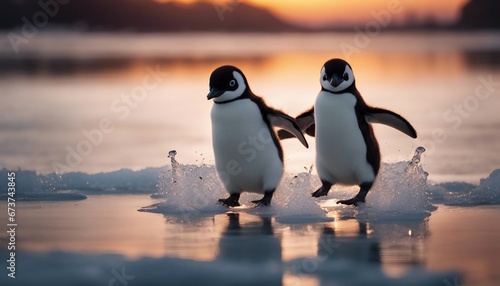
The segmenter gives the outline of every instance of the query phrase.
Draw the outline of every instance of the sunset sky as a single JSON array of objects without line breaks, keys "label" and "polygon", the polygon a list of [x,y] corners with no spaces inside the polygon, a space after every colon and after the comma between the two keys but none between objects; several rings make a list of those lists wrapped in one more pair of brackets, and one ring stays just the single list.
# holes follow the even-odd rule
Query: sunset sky
[{"label": "sunset sky", "polygon": [[[390,6],[396,7],[399,12],[391,14],[391,21],[403,21],[414,17],[418,20],[424,19],[430,16],[435,17],[438,22],[448,22],[456,20],[459,14],[460,9],[469,0],[443,0],[439,1],[433,0],[367,0],[349,1],[327,0],[276,0],[272,1],[264,0],[208,0],[209,3],[219,3],[220,7],[224,5],[231,5],[235,10],[240,1],[261,6],[266,7],[282,18],[289,21],[309,25],[319,25],[329,23],[355,23],[366,22],[374,19],[373,13],[379,13],[383,10],[388,10]],[[176,0],[184,3],[196,2],[196,0]],[[170,0],[158,0],[164,2]]]}]

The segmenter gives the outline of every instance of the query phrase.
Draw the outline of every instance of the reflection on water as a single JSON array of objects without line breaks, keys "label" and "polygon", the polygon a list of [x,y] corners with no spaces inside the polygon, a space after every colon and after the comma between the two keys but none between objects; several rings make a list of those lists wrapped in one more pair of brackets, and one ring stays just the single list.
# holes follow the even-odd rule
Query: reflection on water
[{"label": "reflection on water", "polygon": [[[120,56],[91,58],[57,57],[4,57],[0,57],[0,76],[7,77],[26,75],[33,77],[47,76],[62,77],[87,76],[94,74],[103,76],[120,75],[132,70],[142,69],[148,66],[161,66],[163,70],[174,70],[180,67],[196,69],[217,66],[221,63],[232,63],[252,69],[263,69],[279,63],[274,61],[281,56],[294,56],[295,60],[278,61],[294,71],[294,66],[307,63],[307,58],[301,59],[304,55],[308,58],[321,56],[324,61],[332,57],[342,57],[344,53],[322,51],[313,53],[309,51],[299,51],[294,53],[250,55],[250,56],[237,55],[205,57],[198,58],[184,55],[172,56],[144,56],[132,57]],[[420,69],[420,73],[425,72],[432,68],[446,76],[458,72],[465,72],[469,69],[488,70],[497,70],[500,66],[500,50],[463,50],[447,52],[427,51],[420,53],[400,51],[389,53],[376,52],[368,50],[362,54],[349,56],[349,60],[353,65],[370,69],[372,74],[376,74],[384,65],[389,73],[395,73],[392,69],[404,65],[413,65],[417,70],[400,69],[404,73],[414,73]],[[445,68],[449,63],[456,66]],[[364,57],[370,54],[370,57]]]},{"label": "reflection on water", "polygon": [[328,259],[349,259],[364,263],[380,263],[381,261],[379,239],[369,236],[368,229],[368,224],[365,222],[358,221],[358,233],[353,236],[338,236],[334,228],[329,227],[325,227],[322,231],[319,241],[318,248],[318,257],[325,257]]},{"label": "reflection on water", "polygon": [[[162,256],[164,252],[163,236],[159,234],[165,229],[165,224],[160,217],[148,214],[141,217],[137,216],[136,205],[151,201],[151,199],[144,196],[89,196],[87,200],[75,202],[25,202],[17,204],[16,219],[19,225],[19,232],[17,244],[18,250],[44,252],[55,250],[60,250],[76,252],[105,253],[121,253],[131,257],[149,256],[158,257]],[[7,249],[7,241],[2,236],[0,245],[1,249]],[[1,211],[0,217],[3,221],[7,221],[6,212]],[[0,229],[4,235],[6,227],[4,223]],[[152,233],[151,228],[157,229]]]},{"label": "reflection on water", "polygon": [[[261,222],[250,222],[243,225],[240,222],[240,213],[228,213],[226,215],[228,220],[226,229],[222,233],[219,242],[216,260],[230,262],[241,265],[248,265],[250,268],[253,265],[262,265],[268,268],[280,269],[282,260],[281,251],[281,242],[280,238],[274,236],[272,218],[261,218]],[[267,281],[265,285],[282,285],[282,277],[275,276],[272,281]]]},{"label": "reflection on water", "polygon": [[[237,61],[241,61],[241,57],[224,57],[206,58],[198,59],[184,56],[176,57],[141,57],[137,58],[123,57],[116,57],[96,58],[82,59],[61,57],[51,58],[36,57],[20,58],[0,58],[0,75],[6,76],[16,74],[34,76],[51,76],[60,77],[83,76],[91,74],[109,75],[110,74],[121,74],[128,70],[132,70],[138,67],[154,66],[159,65],[164,69],[169,70],[174,66],[179,64],[194,67],[198,65],[213,65],[223,61],[232,62]],[[245,57],[244,60],[256,63],[262,62],[266,60],[266,56],[254,56],[252,57]]]},{"label": "reflection on water", "polygon": [[[167,256],[210,261],[232,261],[239,264],[252,264],[266,265],[271,268],[279,268],[282,262],[290,262],[291,268],[284,273],[283,278],[287,285],[315,285],[317,281],[320,285],[339,282],[346,278],[327,275],[323,273],[330,263],[335,266],[338,261],[351,261],[361,268],[365,267],[382,275],[401,277],[416,266],[425,266],[425,245],[428,234],[427,221],[419,221],[372,223],[349,219],[328,223],[289,225],[276,222],[273,217],[261,217],[244,213],[231,212],[208,218],[184,218],[179,216],[165,215],[167,226]],[[349,275],[356,274],[353,269]],[[275,284],[280,286],[281,279]]]},{"label": "reflection on water", "polygon": [[279,238],[275,237],[272,222],[272,218],[268,217],[261,218],[261,222],[254,222],[248,223],[242,226],[240,223],[240,213],[227,213],[228,222],[227,227],[222,233],[219,243],[217,259],[231,260],[237,263],[258,263],[281,262],[282,258],[281,253],[281,243]]},{"label": "reflection on water", "polygon": [[426,245],[429,234],[428,223],[427,219],[421,221],[410,221],[402,223],[397,222],[391,223],[373,223],[369,225],[377,232],[381,240],[381,251],[383,254],[383,263],[388,272],[394,274],[400,274],[409,268],[415,266],[425,266],[425,257],[427,249]]},{"label": "reflection on water", "polygon": [[[164,248],[161,252],[167,256],[181,258],[193,259],[203,261],[210,261],[214,259],[217,246],[217,241],[221,234],[215,229],[214,218],[210,217],[192,218],[188,220],[180,216],[164,216],[165,220],[165,230],[163,234],[165,236],[163,244]],[[202,235],[199,230],[203,230]]]},{"label": "reflection on water", "polygon": [[[252,89],[269,103],[293,115],[300,113],[312,105],[319,89],[318,78],[319,70],[325,61],[333,57],[346,57],[354,69],[358,87],[367,103],[395,111],[407,118],[418,131],[419,139],[413,140],[387,128],[374,126],[385,162],[400,161],[421,144],[429,150],[426,161],[431,180],[463,180],[476,181],[500,165],[498,129],[500,122],[497,112],[500,96],[490,96],[487,100],[467,101],[481,83],[478,79],[491,77],[496,83],[500,77],[498,34],[389,34],[378,37],[358,53],[347,53],[338,47],[340,43],[352,43],[354,33],[329,34],[237,35],[214,34],[206,35],[64,35],[38,35],[16,56],[4,45],[0,52],[0,81],[3,102],[0,108],[0,167],[34,169],[40,172],[52,172],[54,161],[68,166],[68,160],[81,142],[88,141],[85,131],[97,129],[102,118],[110,118],[114,128],[75,164],[70,166],[70,170],[88,172],[110,171],[125,168],[137,169],[165,164],[164,157],[168,150],[177,149],[183,154],[182,162],[194,163],[201,159],[213,163],[209,114],[211,103],[206,100],[209,74],[219,65],[233,64],[245,71]],[[314,141],[308,151],[293,142],[283,142],[287,170],[295,173],[314,162]],[[164,76],[157,86],[137,95],[150,69],[161,71]],[[116,101],[128,104],[128,113],[116,112]],[[132,96],[140,99],[130,103]],[[491,95],[499,95],[496,88]]]},{"label": "reflection on water", "polygon": [[[56,250],[85,253],[118,253],[134,259],[144,256],[179,258],[195,261],[218,262],[232,262],[236,265],[246,265],[250,268],[258,266],[275,274],[283,272],[283,276],[272,276],[275,285],[281,285],[281,279],[288,285],[327,285],[360,279],[360,283],[370,277],[393,283],[414,280],[396,280],[405,277],[415,279],[419,277],[415,269],[425,268],[433,271],[459,269],[464,273],[467,280],[483,285],[490,285],[496,278],[496,272],[493,266],[497,256],[496,242],[500,237],[499,229],[491,227],[499,213],[499,207],[457,209],[442,207],[433,213],[429,220],[397,221],[363,221],[350,218],[311,224],[289,224],[277,222],[274,217],[258,216],[241,211],[237,213],[232,212],[204,217],[154,214],[135,211],[141,206],[157,202],[146,196],[104,196],[92,196],[81,202],[56,202],[20,203],[18,208],[19,234],[18,246],[20,251],[46,252]],[[1,212],[0,220],[6,220],[6,214]],[[2,249],[7,246],[2,238]],[[417,275],[407,277],[409,272]]]}]

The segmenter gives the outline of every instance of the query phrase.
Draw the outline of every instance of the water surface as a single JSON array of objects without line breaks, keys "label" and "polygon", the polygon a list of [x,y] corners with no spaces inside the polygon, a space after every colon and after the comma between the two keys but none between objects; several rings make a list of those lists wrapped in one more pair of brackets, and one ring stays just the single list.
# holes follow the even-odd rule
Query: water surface
[{"label": "water surface", "polygon": [[[90,197],[86,200],[78,202],[27,202],[18,204],[17,216],[19,227],[18,252],[23,253],[31,252],[42,253],[57,251],[97,255],[110,253],[123,255],[134,261],[143,257],[168,258],[180,258],[194,261],[216,263],[220,261],[227,261],[253,268],[260,264],[279,265],[296,262],[299,267],[287,267],[282,281],[289,285],[315,285],[338,282],[335,277],[324,276],[318,267],[324,263],[338,266],[338,261],[352,261],[361,269],[379,265],[383,274],[393,280],[419,268],[432,272],[454,270],[460,272],[460,285],[496,285],[500,278],[495,268],[500,250],[497,243],[500,238],[500,229],[496,226],[500,217],[500,210],[498,206],[468,208],[440,206],[429,218],[424,220],[366,221],[338,216],[342,208],[329,214],[335,219],[329,222],[311,223],[280,223],[273,217],[257,215],[242,210],[208,216],[188,215],[166,215],[140,212],[136,210],[146,205],[159,202],[144,195],[104,195]],[[6,216],[2,211],[0,220],[5,222]],[[128,269],[128,273],[140,275],[132,269]],[[455,276],[448,281],[453,285]],[[21,272],[17,275],[30,275]],[[18,265],[24,265],[21,259]]]}]

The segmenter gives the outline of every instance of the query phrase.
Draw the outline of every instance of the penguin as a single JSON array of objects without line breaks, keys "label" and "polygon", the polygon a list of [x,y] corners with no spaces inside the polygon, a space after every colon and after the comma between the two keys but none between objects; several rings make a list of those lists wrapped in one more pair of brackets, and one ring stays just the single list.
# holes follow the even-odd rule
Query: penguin
[{"label": "penguin", "polygon": [[[352,67],[345,60],[336,58],[328,61],[322,66],[320,78],[321,88],[313,107],[296,117],[296,120],[302,131],[316,139],[316,167],[322,186],[316,191],[312,193],[313,197],[326,196],[333,184],[352,185],[358,185],[360,189],[357,195],[350,199],[337,201],[337,204],[356,205],[361,202],[365,203],[365,197],[373,185],[379,171],[381,158],[379,147],[371,123],[378,123],[390,126],[413,138],[417,138],[417,133],[410,123],[397,113],[381,108],[372,107],[366,104],[356,86]],[[292,136],[286,131],[280,130],[278,134],[280,139],[285,139]]]},{"label": "penguin", "polygon": [[292,134],[308,149],[308,144],[294,118],[281,111],[268,106],[263,99],[253,93],[243,72],[234,66],[226,65],[217,68],[212,73],[209,80],[209,91],[207,99],[214,102],[211,111],[212,133],[212,140],[215,159],[215,165],[218,175],[229,194],[228,198],[218,200],[224,205],[230,207],[240,206],[239,199],[242,192],[264,193],[263,199],[252,201],[256,205],[268,206],[279,183],[283,174],[283,150],[273,128],[281,128]]}]

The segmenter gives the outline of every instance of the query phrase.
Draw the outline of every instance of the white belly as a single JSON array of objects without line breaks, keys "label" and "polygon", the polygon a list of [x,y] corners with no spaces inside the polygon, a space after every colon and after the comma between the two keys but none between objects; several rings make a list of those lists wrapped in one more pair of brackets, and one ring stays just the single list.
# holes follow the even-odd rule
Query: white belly
[{"label": "white belly", "polygon": [[356,103],[356,99],[351,93],[335,94],[322,91],[318,96],[315,105],[316,135],[316,161],[318,173],[321,179],[325,179],[331,183],[350,184],[360,184],[364,182],[374,181],[375,175],[371,166],[367,161],[367,148],[357,120],[354,107]]},{"label": "white belly", "polygon": [[271,134],[260,113],[258,106],[249,99],[244,99],[225,104],[214,104],[211,112],[212,126],[212,137],[216,168],[220,178],[229,193],[239,193],[243,191],[261,193],[267,190],[274,190],[278,185],[283,173],[283,166],[276,147],[272,139]]}]

